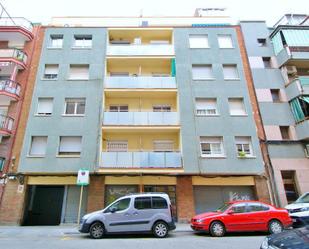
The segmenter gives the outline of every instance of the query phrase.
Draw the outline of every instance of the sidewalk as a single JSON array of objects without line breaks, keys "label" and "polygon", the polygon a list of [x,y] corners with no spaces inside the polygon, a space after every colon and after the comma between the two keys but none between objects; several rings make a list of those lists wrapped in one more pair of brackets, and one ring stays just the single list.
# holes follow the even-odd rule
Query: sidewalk
[{"label": "sidewalk", "polygon": [[[17,235],[22,237],[24,236],[35,235],[39,237],[42,236],[48,236],[52,237],[55,236],[59,236],[79,234],[77,224],[61,224],[63,225],[55,226],[0,226],[0,238],[4,236],[12,236]],[[192,231],[189,224],[177,223],[176,226],[176,230],[172,232],[188,232]]]}]

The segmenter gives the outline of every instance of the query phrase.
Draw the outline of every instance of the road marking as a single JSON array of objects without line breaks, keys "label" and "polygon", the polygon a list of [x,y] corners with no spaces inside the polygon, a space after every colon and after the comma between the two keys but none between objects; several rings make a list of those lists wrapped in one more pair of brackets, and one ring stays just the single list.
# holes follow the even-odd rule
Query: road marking
[{"label": "road marking", "polygon": [[64,236],[66,237],[62,237],[61,240],[71,240],[72,238],[73,237]]}]

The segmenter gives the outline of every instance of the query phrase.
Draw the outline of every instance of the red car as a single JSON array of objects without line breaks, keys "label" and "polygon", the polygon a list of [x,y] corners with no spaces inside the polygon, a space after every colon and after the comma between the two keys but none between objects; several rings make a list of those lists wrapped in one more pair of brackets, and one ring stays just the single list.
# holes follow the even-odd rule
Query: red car
[{"label": "red car", "polygon": [[292,221],[286,209],[278,208],[271,205],[256,201],[236,201],[227,203],[217,210],[213,212],[209,212],[197,215],[191,219],[191,226],[193,230],[209,232],[213,236],[219,237],[224,235],[226,232],[253,231],[267,231],[271,233],[280,233],[283,229],[292,225]]}]

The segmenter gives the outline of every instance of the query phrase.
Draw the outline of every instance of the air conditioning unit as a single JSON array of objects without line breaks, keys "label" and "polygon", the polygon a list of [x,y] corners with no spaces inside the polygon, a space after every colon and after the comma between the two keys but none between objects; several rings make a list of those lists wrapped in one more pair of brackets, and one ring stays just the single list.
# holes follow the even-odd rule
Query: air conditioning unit
[{"label": "air conditioning unit", "polygon": [[297,73],[297,69],[296,66],[286,66],[288,76],[289,75],[296,74]]}]

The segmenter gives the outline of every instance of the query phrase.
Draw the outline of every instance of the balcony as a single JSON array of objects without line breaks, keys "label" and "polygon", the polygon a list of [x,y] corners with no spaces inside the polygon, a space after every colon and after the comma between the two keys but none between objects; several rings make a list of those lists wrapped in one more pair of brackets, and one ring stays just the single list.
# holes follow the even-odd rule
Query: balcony
[{"label": "balcony", "polygon": [[161,169],[170,168],[182,168],[181,152],[151,152],[102,152],[102,158],[100,167],[105,168],[115,168],[122,169],[120,168],[131,169],[142,169],[157,168]]},{"label": "balcony", "polygon": [[139,44],[141,45],[129,44],[124,45],[118,44],[109,44],[107,47],[107,56],[172,56],[175,54],[174,51],[174,46],[171,44]]},{"label": "balcony", "polygon": [[166,126],[171,125],[179,125],[179,117],[178,112],[104,112],[103,123],[103,125],[109,125],[107,126],[114,125],[120,126],[123,125],[135,125],[139,126],[156,125]]},{"label": "balcony", "polygon": [[307,119],[301,122],[296,125],[296,130],[297,136],[299,140],[309,139],[309,120]]},{"label": "balcony", "polygon": [[280,67],[288,62],[292,64],[295,64],[295,62],[300,61],[308,61],[309,59],[309,47],[307,46],[302,47],[286,46],[281,50],[277,56],[277,60],[279,67]]},{"label": "balcony", "polygon": [[0,20],[0,40],[11,41],[27,41],[32,40],[34,36],[33,35],[32,30],[33,32],[33,26],[31,22],[24,18],[20,17],[13,18],[7,17],[1,17]]},{"label": "balcony", "polygon": [[113,77],[106,77],[105,80],[105,88],[120,89],[124,88],[133,89],[176,89],[176,82],[175,77],[148,77],[144,76],[140,77],[115,77],[111,76]]},{"label": "balcony", "polygon": [[1,100],[1,95],[3,95],[7,97],[11,100],[16,100],[19,98],[21,90],[21,88],[20,84],[11,80],[0,80],[0,98]]},{"label": "balcony", "polygon": [[289,101],[299,96],[300,95],[309,95],[309,77],[307,76],[299,76],[293,80],[286,86],[286,90],[287,96]]},{"label": "balcony", "polygon": [[0,134],[3,135],[10,135],[13,128],[14,119],[13,119],[10,117],[0,114]]},{"label": "balcony", "polygon": [[26,66],[27,60],[27,55],[22,51],[18,49],[12,49],[9,48],[5,49],[0,49],[0,62],[8,62],[12,61],[15,62],[23,68],[27,67]]}]

